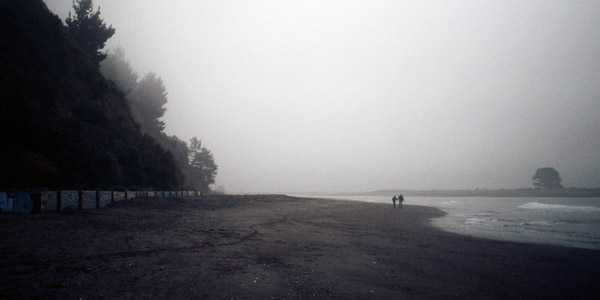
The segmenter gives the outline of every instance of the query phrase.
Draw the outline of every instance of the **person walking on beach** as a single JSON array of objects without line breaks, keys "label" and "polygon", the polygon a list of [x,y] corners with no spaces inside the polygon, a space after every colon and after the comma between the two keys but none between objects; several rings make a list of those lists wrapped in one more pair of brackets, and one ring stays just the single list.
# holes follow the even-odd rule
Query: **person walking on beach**
[{"label": "person walking on beach", "polygon": [[396,205],[397,196],[396,198],[395,194],[392,199],[393,203],[394,208]]},{"label": "person walking on beach", "polygon": [[399,207],[402,208],[402,204],[404,200],[404,198],[402,194],[401,193],[398,197]]}]

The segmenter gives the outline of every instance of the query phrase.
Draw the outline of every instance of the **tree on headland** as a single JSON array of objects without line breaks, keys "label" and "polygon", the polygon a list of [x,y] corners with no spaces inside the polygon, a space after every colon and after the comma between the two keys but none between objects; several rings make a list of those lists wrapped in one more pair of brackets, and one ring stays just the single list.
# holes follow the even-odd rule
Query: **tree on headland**
[{"label": "tree on headland", "polygon": [[100,71],[105,78],[111,80],[124,95],[127,96],[138,86],[138,75],[132,68],[130,64],[125,57],[125,52],[122,47],[118,47],[113,51],[108,51],[105,59],[100,64]]},{"label": "tree on headland", "polygon": [[535,174],[532,178],[534,187],[539,188],[563,188],[561,182],[562,180],[560,176],[558,171],[551,167],[545,167],[537,169]]},{"label": "tree on headland", "polygon": [[102,73],[106,78],[114,82],[116,86],[127,98],[131,114],[140,127],[143,133],[159,142],[162,147],[171,153],[184,177],[186,187],[201,190],[206,192],[210,191],[210,185],[214,183],[218,167],[215,163],[212,152],[201,144],[200,140],[195,137],[191,139],[189,147],[187,143],[174,135],[170,136],[163,132],[166,124],[161,119],[166,110],[165,106],[168,102],[166,89],[161,78],[150,72],[138,81],[137,76],[125,58],[125,53],[121,47],[113,51],[109,51],[106,59],[100,63]]},{"label": "tree on headland", "polygon": [[100,7],[98,10],[94,11],[92,0],[73,0],[73,9],[75,14],[73,17],[69,11],[69,17],[65,20],[68,30],[75,41],[83,50],[89,54],[93,61],[98,63],[104,59],[107,55],[100,52],[104,47],[107,40],[115,33],[115,29],[111,26],[107,27],[103,20],[100,17]]},{"label": "tree on headland", "polygon": [[203,191],[208,191],[210,184],[214,184],[218,166],[215,163],[213,155],[210,150],[202,146],[201,141],[195,137],[190,140],[189,155],[189,165],[190,169],[188,173],[190,177],[190,180],[195,186]]},{"label": "tree on headland", "polygon": [[136,89],[131,94],[129,98],[132,110],[138,115],[140,119],[139,122],[146,133],[154,137],[158,137],[165,127],[165,123],[159,119],[164,115],[166,108],[163,107],[167,104],[167,92],[161,78],[156,76],[153,72],[149,72],[140,80]]}]

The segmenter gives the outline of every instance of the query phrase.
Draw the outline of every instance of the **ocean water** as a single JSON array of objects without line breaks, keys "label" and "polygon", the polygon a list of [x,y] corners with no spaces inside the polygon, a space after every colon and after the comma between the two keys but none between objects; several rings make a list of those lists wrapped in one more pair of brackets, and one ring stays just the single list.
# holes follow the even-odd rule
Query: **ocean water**
[{"label": "ocean water", "polygon": [[[491,239],[564,246],[600,250],[600,198],[529,198],[509,197],[505,198],[487,197],[405,197],[404,204],[424,205],[438,208],[448,213],[445,217],[433,219],[432,224],[441,229],[455,233]],[[319,198],[342,199],[380,203],[386,203],[392,206],[391,197],[371,196],[319,196]]]}]

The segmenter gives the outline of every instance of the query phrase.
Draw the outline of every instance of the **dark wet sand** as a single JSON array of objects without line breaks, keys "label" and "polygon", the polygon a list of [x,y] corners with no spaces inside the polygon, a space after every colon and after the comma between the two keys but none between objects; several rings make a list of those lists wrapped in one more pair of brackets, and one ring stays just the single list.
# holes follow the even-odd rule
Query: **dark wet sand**
[{"label": "dark wet sand", "polygon": [[444,214],[434,208],[407,206],[402,210],[383,204],[294,198],[282,196],[220,196],[201,199],[141,199],[99,210],[29,215],[0,215],[0,299],[350,299],[592,299],[600,299],[600,251],[485,240],[443,232],[428,225],[428,220]]}]

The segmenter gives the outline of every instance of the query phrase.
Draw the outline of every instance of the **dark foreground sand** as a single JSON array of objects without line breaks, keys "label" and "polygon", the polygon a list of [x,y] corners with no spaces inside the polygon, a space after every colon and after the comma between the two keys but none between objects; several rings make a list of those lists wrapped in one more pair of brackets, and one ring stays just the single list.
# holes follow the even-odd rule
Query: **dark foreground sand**
[{"label": "dark foreground sand", "polygon": [[0,298],[13,299],[369,299],[493,299],[548,298],[600,299],[600,251],[491,241],[442,232],[428,225],[428,219],[438,217],[444,213],[432,208],[407,205],[404,209],[392,209],[391,205],[295,198],[280,196],[221,196],[201,199],[142,199],[99,210],[31,215],[0,215]]}]

